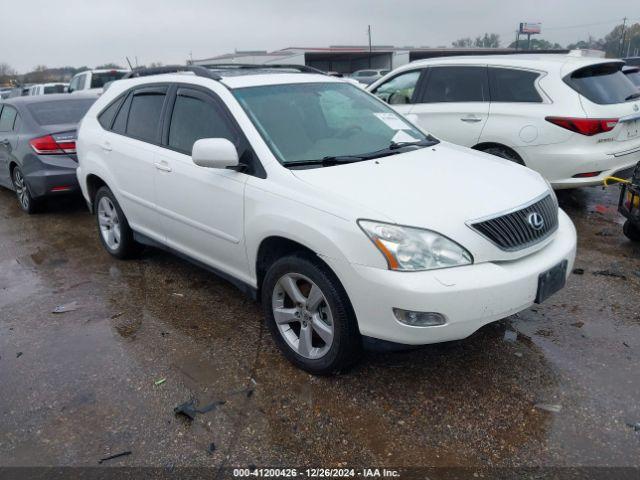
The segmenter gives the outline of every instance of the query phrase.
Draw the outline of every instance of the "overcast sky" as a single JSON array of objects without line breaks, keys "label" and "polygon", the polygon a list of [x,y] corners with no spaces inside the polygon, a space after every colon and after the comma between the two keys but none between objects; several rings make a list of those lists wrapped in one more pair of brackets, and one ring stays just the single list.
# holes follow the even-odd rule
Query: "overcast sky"
[{"label": "overcast sky", "polygon": [[542,21],[543,38],[565,44],[589,36],[602,37],[625,16],[640,22],[640,0],[441,0],[154,0],[64,0],[56,2],[40,0],[23,0],[10,6],[0,28],[0,62],[6,62],[22,73],[40,64],[51,66],[93,66],[109,62],[125,64],[125,56],[138,57],[139,62],[184,63],[191,51],[195,59],[241,50],[272,50],[292,46],[317,46],[366,44],[366,24],[371,24],[374,44],[404,46],[448,46],[457,38],[491,32],[499,33],[504,46],[513,41],[517,24],[521,21]]}]

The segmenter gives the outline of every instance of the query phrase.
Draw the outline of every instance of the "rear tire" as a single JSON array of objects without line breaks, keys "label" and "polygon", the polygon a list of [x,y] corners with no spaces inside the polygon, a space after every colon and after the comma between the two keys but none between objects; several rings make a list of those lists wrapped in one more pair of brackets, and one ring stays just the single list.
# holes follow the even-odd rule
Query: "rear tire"
[{"label": "rear tire", "polygon": [[627,219],[623,227],[623,232],[626,237],[630,240],[636,242],[640,242],[640,226],[636,223],[635,223]]},{"label": "rear tire", "polygon": [[494,146],[481,150],[483,152],[500,157],[519,164],[525,166],[524,162],[517,153],[510,149],[506,147],[498,146]]},{"label": "rear tire", "polygon": [[18,202],[18,203],[22,210],[28,214],[33,214],[38,212],[41,204],[38,200],[34,199],[31,195],[28,184],[21,170],[18,166],[15,166],[12,172],[11,178]]},{"label": "rear tire", "polygon": [[141,245],[135,242],[132,231],[124,214],[111,190],[107,187],[103,186],[97,191],[94,201],[94,208],[100,241],[107,252],[116,257],[121,259],[132,258],[138,255],[141,250]]},{"label": "rear tire", "polygon": [[262,303],[267,325],[275,342],[285,357],[299,368],[316,375],[324,375],[337,373],[346,369],[358,360],[362,349],[362,343],[357,324],[356,318],[346,292],[333,272],[318,260],[306,255],[294,254],[275,261],[267,271],[262,286]]}]

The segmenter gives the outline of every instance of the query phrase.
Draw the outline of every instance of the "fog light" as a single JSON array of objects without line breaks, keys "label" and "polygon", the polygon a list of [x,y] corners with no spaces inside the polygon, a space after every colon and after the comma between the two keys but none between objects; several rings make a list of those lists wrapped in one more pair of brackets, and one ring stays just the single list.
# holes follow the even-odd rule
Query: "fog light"
[{"label": "fog light", "polygon": [[393,308],[394,315],[401,323],[412,326],[423,327],[443,325],[446,323],[445,317],[441,314],[433,312],[423,312],[409,311],[396,308]]}]

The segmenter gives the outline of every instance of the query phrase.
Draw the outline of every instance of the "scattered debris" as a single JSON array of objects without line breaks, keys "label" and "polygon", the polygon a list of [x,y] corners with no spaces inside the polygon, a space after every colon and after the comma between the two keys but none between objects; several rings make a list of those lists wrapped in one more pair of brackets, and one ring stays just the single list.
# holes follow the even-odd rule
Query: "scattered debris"
[{"label": "scattered debris", "polygon": [[166,378],[161,378],[163,379],[160,379],[154,382],[155,386],[159,386],[166,382]]},{"label": "scattered debris", "polygon": [[550,412],[557,413],[561,411],[562,409],[562,405],[556,404],[552,404],[538,403],[533,406],[536,408]]},{"label": "scattered debris", "polygon": [[172,293],[173,296],[180,297],[184,297],[184,294],[180,293],[177,293],[176,292]]},{"label": "scattered debris", "polygon": [[522,352],[515,352],[514,355],[520,358],[524,355],[523,354]]},{"label": "scattered debris", "polygon": [[571,324],[571,326],[578,327],[576,328],[581,328],[584,324],[585,323],[581,321],[577,321],[577,322]]},{"label": "scattered debris", "polygon": [[625,347],[630,348],[630,345],[623,341],[622,343]]},{"label": "scattered debris", "polygon": [[608,229],[604,229],[596,233],[597,236],[607,237],[614,236],[614,234],[610,231]]},{"label": "scattered debris", "polygon": [[116,319],[125,314],[123,313],[125,312],[119,312],[115,314],[110,317],[112,319]]},{"label": "scattered debris", "polygon": [[594,270],[593,275],[611,277],[626,280],[626,276],[624,274],[617,272],[609,270],[598,270],[600,271],[595,271]]},{"label": "scattered debris", "polygon": [[216,446],[215,443],[211,442],[207,449],[207,450],[209,454],[214,454],[212,453],[216,450]]},{"label": "scattered debris", "polygon": [[17,358],[21,357],[23,354],[23,352],[17,352],[16,357]]},{"label": "scattered debris", "polygon": [[166,337],[166,336],[170,335],[170,332],[162,331],[161,334],[162,337]]},{"label": "scattered debris", "polygon": [[67,304],[61,305],[56,306],[53,310],[52,313],[56,314],[60,314],[69,312],[74,311],[78,309],[78,302],[74,301]]},{"label": "scattered debris", "polygon": [[574,274],[579,275],[583,275],[584,273],[584,269],[580,268],[574,268],[572,272]]},{"label": "scattered debris", "polygon": [[510,342],[514,342],[517,340],[517,336],[518,336],[517,332],[513,330],[506,330],[504,336],[504,341]]},{"label": "scattered debris", "polygon": [[201,408],[196,407],[196,401],[197,400],[193,399],[180,405],[174,408],[174,412],[176,415],[181,414],[185,416],[191,420],[195,419],[196,414],[200,413],[201,414],[207,413],[210,411],[214,410],[217,406],[225,404],[226,402],[221,400],[213,402]]},{"label": "scattered debris", "polygon": [[99,460],[98,463],[101,464],[106,461],[125,456],[131,455],[133,453],[130,451],[125,451],[120,453],[119,453],[105,457]]}]

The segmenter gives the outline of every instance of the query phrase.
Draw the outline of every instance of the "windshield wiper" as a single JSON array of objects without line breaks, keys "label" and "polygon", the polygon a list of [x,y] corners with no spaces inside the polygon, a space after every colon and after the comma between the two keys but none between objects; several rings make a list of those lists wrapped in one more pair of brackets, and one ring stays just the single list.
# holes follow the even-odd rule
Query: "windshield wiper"
[{"label": "windshield wiper", "polygon": [[321,159],[313,160],[305,160],[293,162],[288,162],[284,164],[287,168],[302,166],[310,166],[314,165],[329,166],[351,163],[379,158],[386,156],[402,153],[400,149],[413,146],[420,147],[432,146],[440,142],[431,136],[425,139],[405,142],[391,142],[389,146],[385,148],[371,152],[355,155],[348,155],[326,156]]},{"label": "windshield wiper", "polygon": [[628,101],[633,99],[640,98],[640,92],[635,93],[631,94],[625,98],[625,101]]}]

